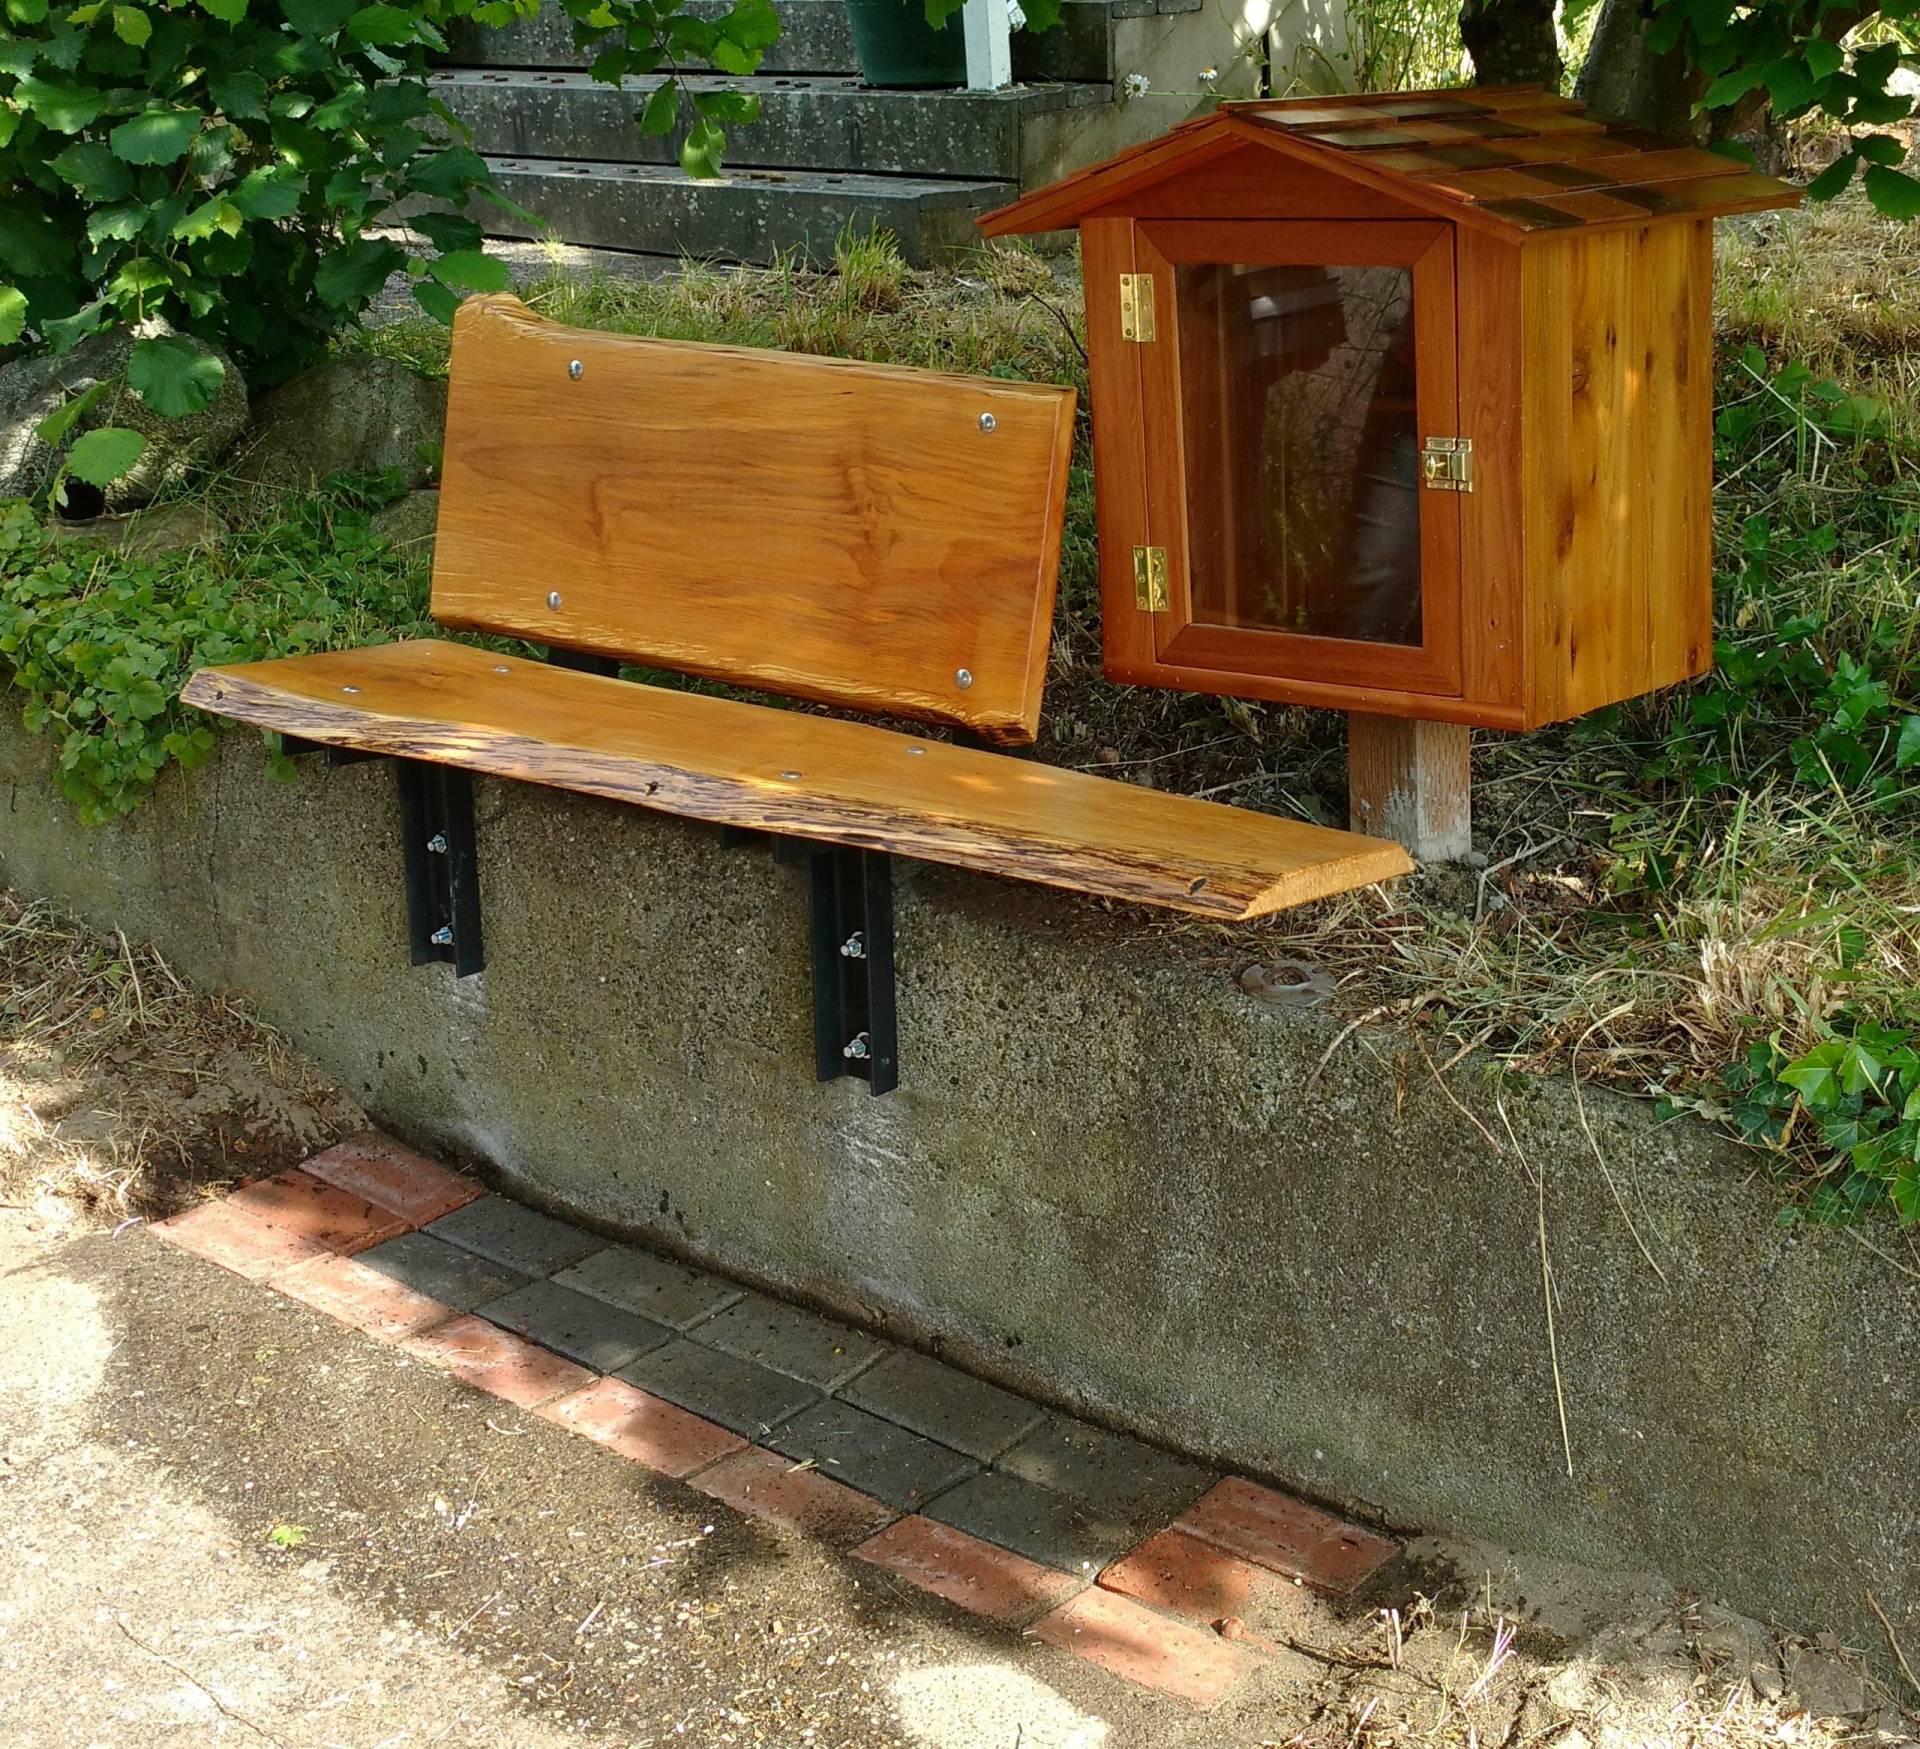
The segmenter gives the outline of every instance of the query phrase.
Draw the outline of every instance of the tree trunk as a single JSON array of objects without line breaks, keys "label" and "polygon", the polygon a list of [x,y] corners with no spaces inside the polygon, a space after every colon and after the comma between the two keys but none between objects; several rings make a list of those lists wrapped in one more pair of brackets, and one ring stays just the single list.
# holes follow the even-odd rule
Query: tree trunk
[{"label": "tree trunk", "polygon": [[1704,142],[1708,137],[1707,117],[1695,118],[1691,110],[1706,85],[1679,54],[1655,55],[1646,46],[1643,0],[1603,0],[1586,60],[1576,84],[1576,95],[1597,117],[1611,123],[1637,125],[1667,137]]},{"label": "tree trunk", "polygon": [[1564,71],[1555,28],[1556,0],[1463,0],[1458,21],[1462,39],[1473,60],[1476,84],[1493,85],[1537,83],[1557,93]]}]

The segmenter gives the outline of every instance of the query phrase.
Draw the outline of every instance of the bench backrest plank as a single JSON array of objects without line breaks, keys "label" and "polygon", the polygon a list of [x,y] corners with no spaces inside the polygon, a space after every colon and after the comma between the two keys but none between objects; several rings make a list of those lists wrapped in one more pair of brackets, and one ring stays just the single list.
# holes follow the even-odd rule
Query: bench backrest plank
[{"label": "bench backrest plank", "polygon": [[848,707],[955,724],[1008,744],[1034,739],[1047,663],[1072,432],[1073,390],[788,354],[588,332],[548,321],[507,295],[469,299],[457,315],[431,606],[445,625],[494,631]]}]

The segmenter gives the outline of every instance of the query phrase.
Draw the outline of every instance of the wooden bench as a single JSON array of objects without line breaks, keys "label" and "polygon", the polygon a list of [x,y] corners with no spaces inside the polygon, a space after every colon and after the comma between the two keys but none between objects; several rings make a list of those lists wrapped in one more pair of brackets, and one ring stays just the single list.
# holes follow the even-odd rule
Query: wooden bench
[{"label": "wooden bench", "polygon": [[183,691],[189,704],[283,734],[293,749],[397,762],[414,963],[445,958],[463,975],[483,965],[470,772],[599,795],[773,839],[777,853],[812,864],[817,1066],[821,1075],[862,1074],[878,1093],[896,1084],[889,856],[909,856],[1225,920],[1243,919],[1401,874],[1411,866],[1398,845],[1104,779],[969,745],[826,715],[617,678],[620,663],[677,671],[852,710],[908,717],[1009,749],[1034,740],[1047,665],[1074,412],[1072,389],[571,330],[502,295],[468,300],[457,316],[432,598],[436,620],[545,645],[547,662],[432,639],[199,671]]}]

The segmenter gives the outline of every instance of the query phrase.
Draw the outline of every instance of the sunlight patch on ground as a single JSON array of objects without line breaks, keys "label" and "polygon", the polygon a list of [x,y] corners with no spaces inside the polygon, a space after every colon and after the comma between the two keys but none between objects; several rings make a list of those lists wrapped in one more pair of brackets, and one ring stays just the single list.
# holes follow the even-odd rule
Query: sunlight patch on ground
[{"label": "sunlight patch on ground", "polygon": [[890,1687],[903,1726],[925,1749],[1004,1749],[1017,1742],[1024,1749],[1097,1749],[1108,1741],[1108,1724],[1073,1707],[1045,1683],[1025,1672],[993,1664],[936,1664],[901,1674]]}]

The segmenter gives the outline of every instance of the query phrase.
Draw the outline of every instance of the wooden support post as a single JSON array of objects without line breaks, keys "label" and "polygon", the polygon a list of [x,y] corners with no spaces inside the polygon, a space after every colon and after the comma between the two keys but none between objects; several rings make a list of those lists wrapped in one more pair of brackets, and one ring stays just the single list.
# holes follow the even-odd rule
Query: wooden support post
[{"label": "wooden support post", "polygon": [[[965,36],[967,88],[975,90],[999,90],[1011,84],[1010,31],[1021,22],[1015,0],[965,0],[961,21]],[[916,5],[919,0],[906,0]]]},{"label": "wooden support post", "polygon": [[1350,819],[1354,830],[1400,842],[1417,860],[1438,862],[1462,860],[1471,852],[1470,729],[1465,726],[1351,712],[1348,718]]}]

